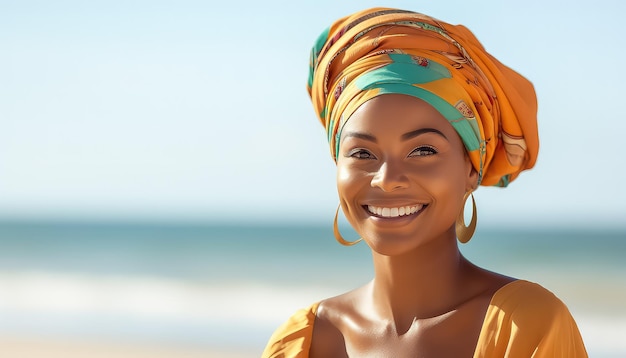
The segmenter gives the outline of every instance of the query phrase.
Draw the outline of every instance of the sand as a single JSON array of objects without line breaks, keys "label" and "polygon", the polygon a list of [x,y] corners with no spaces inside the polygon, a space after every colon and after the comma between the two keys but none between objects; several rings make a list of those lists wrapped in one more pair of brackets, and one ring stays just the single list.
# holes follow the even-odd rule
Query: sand
[{"label": "sand", "polygon": [[0,350],[2,358],[114,358],[205,358],[209,357],[232,358],[240,358],[259,357],[261,352],[256,352],[229,350],[223,350],[204,347],[172,346],[174,345],[135,344],[115,342],[68,340],[14,337],[0,337]]}]

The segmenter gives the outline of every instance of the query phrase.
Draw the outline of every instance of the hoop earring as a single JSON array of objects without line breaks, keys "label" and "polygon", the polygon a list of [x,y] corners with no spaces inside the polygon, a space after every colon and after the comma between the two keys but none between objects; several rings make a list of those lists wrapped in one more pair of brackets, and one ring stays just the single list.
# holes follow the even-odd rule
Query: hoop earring
[{"label": "hoop earring", "polygon": [[[475,201],[471,190],[464,195],[463,202],[463,206],[460,213],[457,217],[456,223],[455,227],[457,236],[459,242],[464,243],[469,242],[473,235],[475,231],[477,222],[477,213]],[[471,220],[468,226],[465,226],[464,214],[466,201],[471,195],[472,201],[472,215]]]},{"label": "hoop earring", "polygon": [[336,241],[345,246],[351,246],[356,244],[363,240],[360,238],[354,241],[348,241],[344,239],[341,235],[339,231],[338,224],[338,216],[339,210],[341,206],[339,205],[336,212],[334,219],[333,230]]}]

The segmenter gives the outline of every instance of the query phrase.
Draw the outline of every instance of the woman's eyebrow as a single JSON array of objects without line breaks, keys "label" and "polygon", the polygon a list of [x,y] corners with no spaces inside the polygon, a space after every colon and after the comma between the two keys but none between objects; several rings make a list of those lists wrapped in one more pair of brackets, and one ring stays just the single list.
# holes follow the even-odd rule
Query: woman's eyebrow
[{"label": "woman's eyebrow", "polygon": [[404,141],[408,140],[425,133],[435,133],[441,136],[447,140],[447,137],[440,131],[436,129],[432,128],[421,128],[416,130],[403,134],[401,138]]},{"label": "woman's eyebrow", "polygon": [[361,139],[373,142],[373,143],[377,143],[377,138],[372,135],[367,133],[363,133],[359,132],[350,131],[348,132],[344,132],[343,137],[344,140],[349,137],[352,137]]}]

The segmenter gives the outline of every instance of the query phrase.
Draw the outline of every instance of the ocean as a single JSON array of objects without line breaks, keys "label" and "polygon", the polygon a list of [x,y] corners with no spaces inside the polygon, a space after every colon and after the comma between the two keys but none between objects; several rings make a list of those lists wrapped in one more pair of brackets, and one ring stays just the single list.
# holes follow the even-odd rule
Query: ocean
[{"label": "ocean", "polygon": [[[77,339],[150,343],[155,342],[226,349],[236,347],[260,354],[272,331],[296,310],[323,298],[341,293],[366,283],[372,276],[369,248],[363,243],[346,248],[335,242],[331,226],[252,224],[243,225],[106,222],[21,222],[0,222],[0,337],[33,336],[55,339]],[[568,306],[577,321],[591,357],[626,357],[626,230],[548,228],[520,229],[480,227],[471,242],[462,246],[463,253],[479,266],[542,284],[560,297]]]}]

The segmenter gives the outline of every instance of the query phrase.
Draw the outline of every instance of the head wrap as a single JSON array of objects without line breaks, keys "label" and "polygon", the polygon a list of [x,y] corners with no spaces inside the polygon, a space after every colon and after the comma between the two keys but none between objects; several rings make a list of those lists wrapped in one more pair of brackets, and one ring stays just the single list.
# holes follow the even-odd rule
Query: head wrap
[{"label": "head wrap", "polygon": [[310,94],[314,109],[326,129],[333,157],[337,160],[341,129],[357,108],[370,99],[383,94],[405,94],[424,100],[435,108],[451,123],[463,142],[473,166],[479,174],[479,184],[484,185],[506,186],[524,170],[534,166],[538,152],[537,105],[533,85],[518,73],[502,64],[485,50],[470,30],[461,25],[451,25],[419,13],[391,8],[373,8],[339,19],[320,35],[312,50],[307,90]]}]

